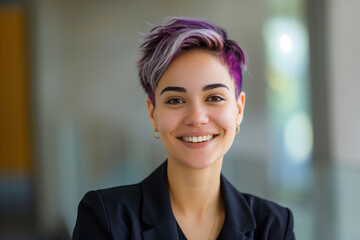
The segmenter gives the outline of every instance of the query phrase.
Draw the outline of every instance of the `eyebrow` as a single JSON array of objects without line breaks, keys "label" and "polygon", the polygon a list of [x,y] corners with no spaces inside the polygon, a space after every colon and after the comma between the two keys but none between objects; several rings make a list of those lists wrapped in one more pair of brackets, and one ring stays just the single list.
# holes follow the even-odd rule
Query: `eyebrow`
[{"label": "eyebrow", "polygon": [[226,84],[219,83],[215,83],[217,84],[212,84],[204,86],[202,90],[204,91],[211,90],[215,88],[217,88],[221,87],[225,88],[229,90],[228,86],[224,85]]},{"label": "eyebrow", "polygon": [[165,88],[161,91],[160,95],[161,95],[165,92],[169,91],[182,92],[187,92],[187,90],[185,88],[181,87],[170,86]]},{"label": "eyebrow", "polygon": [[[187,90],[186,89],[182,87],[170,86],[165,88],[160,92],[160,96],[161,95],[166,92],[169,91],[181,92],[185,92],[186,94]],[[203,91],[211,90],[217,88],[221,88],[219,87],[225,88],[229,90],[229,87],[224,84],[220,83],[215,83],[217,84],[211,84],[207,85],[202,88]]]}]

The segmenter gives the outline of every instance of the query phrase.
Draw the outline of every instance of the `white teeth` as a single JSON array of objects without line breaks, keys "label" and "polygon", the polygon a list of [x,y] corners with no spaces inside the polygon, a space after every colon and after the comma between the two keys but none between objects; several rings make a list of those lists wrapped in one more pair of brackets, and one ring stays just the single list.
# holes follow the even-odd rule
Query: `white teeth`
[{"label": "white teeth", "polygon": [[195,142],[193,143],[203,142],[211,140],[214,136],[215,135],[209,135],[205,136],[201,136],[195,137],[197,136],[189,137],[182,137],[183,140],[189,142]]}]

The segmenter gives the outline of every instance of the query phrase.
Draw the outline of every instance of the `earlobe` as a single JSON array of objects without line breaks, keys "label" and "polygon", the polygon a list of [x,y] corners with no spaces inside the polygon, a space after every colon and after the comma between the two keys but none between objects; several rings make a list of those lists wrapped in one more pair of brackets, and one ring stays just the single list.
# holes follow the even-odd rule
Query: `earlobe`
[{"label": "earlobe", "polygon": [[147,107],[147,108],[150,120],[152,125],[154,129],[157,129],[157,127],[155,115],[155,108],[152,102],[148,97],[146,101]]},{"label": "earlobe", "polygon": [[237,109],[238,111],[236,121],[237,125],[238,125],[242,122],[243,118],[244,109],[245,105],[245,101],[246,97],[245,98],[245,93],[242,91],[239,96],[237,100]]}]

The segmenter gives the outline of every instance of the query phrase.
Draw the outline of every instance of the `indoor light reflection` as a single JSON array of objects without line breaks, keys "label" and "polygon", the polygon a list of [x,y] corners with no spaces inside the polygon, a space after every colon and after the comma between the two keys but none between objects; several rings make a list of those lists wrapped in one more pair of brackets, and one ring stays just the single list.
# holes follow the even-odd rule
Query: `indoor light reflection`
[{"label": "indoor light reflection", "polygon": [[307,161],[310,154],[311,154],[313,143],[313,137],[312,126],[309,118],[306,113],[297,113],[289,119],[285,126],[284,135],[284,141],[285,147],[291,157],[292,155],[291,161],[297,164],[301,164]]},{"label": "indoor light reflection", "polygon": [[267,65],[266,74],[268,86],[267,93],[271,131],[270,137],[271,151],[275,153],[272,157],[274,169],[273,168],[275,178],[271,179],[275,184],[282,186],[280,191],[302,192],[309,188],[311,160],[313,145],[313,136],[311,120],[308,81],[308,62],[309,55],[307,31],[302,22],[295,18],[274,17],[268,20],[264,25],[264,36],[266,51],[266,59]]},{"label": "indoor light reflection", "polygon": [[287,35],[285,34],[280,37],[280,46],[283,52],[290,52],[292,49],[292,41],[290,37]]}]

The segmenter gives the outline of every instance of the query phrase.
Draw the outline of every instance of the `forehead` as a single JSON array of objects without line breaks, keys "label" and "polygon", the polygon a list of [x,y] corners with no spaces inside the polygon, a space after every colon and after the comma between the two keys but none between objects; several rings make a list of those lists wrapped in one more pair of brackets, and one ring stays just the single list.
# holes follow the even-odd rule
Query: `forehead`
[{"label": "forehead", "polygon": [[227,66],[220,59],[217,55],[217,53],[201,50],[190,50],[192,51],[185,52],[178,56],[171,62],[166,70],[160,79],[158,84],[157,89],[171,85],[179,86],[188,88],[194,86],[202,87],[203,86],[214,83],[222,83],[228,85],[229,87],[233,87],[234,83]]}]

